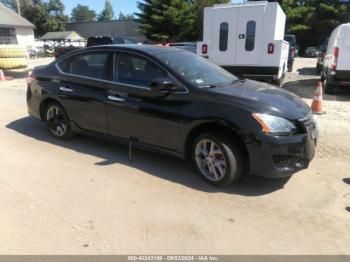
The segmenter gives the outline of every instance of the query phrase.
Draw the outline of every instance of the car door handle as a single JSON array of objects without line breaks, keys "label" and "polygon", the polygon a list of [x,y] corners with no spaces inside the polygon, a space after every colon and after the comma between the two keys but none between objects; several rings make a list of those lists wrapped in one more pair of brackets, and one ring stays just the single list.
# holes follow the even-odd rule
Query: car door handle
[{"label": "car door handle", "polygon": [[108,96],[108,99],[114,101],[121,102],[125,102],[125,99],[117,96]]},{"label": "car door handle", "polygon": [[75,90],[65,87],[60,87],[59,90],[63,92],[72,92]]}]

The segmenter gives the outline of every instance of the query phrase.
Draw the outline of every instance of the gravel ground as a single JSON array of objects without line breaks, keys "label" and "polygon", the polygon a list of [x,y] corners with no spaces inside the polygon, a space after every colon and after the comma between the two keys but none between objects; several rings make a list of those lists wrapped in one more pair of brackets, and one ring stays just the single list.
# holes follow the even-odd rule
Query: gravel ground
[{"label": "gravel ground", "polygon": [[[209,186],[196,177],[185,162],[156,154],[137,150],[133,164],[128,162],[127,148],[118,145],[84,137],[78,137],[70,141],[57,141],[48,134],[45,125],[28,117],[25,101],[25,72],[10,73],[17,79],[0,83],[0,210],[0,254],[254,254],[350,254],[350,214],[346,209],[350,204],[350,185],[346,184],[350,168],[350,93],[344,89],[334,96],[325,96],[324,105],[328,113],[317,117],[320,128],[320,138],[316,156],[310,167],[289,179],[273,180],[250,176],[243,182],[228,189],[220,190]],[[284,88],[293,91],[310,103],[319,77],[314,72],[315,59],[301,59],[296,60],[295,71],[287,76]],[[36,64],[49,63],[48,59],[36,60]]]}]

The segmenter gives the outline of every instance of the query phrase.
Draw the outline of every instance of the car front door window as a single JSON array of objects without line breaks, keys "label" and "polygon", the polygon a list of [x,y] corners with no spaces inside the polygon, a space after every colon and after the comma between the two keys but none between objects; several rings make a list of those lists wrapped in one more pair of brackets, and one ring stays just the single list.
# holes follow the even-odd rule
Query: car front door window
[{"label": "car front door window", "polygon": [[115,81],[119,83],[124,84],[131,85],[143,88],[149,88],[153,80],[158,78],[162,78],[167,77],[167,72],[162,69],[153,62],[143,57],[127,53],[122,53],[118,55],[117,63],[115,75]]}]

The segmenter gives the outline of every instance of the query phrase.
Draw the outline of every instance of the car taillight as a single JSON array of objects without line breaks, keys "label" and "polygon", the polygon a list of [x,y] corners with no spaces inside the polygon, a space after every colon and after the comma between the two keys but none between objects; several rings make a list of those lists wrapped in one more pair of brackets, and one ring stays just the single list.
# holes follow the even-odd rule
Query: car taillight
[{"label": "car taillight", "polygon": [[28,85],[32,83],[36,78],[37,77],[33,74],[34,73],[30,71],[28,74],[27,79],[27,83]]},{"label": "car taillight", "polygon": [[331,69],[334,71],[336,71],[338,62],[339,53],[339,49],[338,47],[334,47],[333,52],[333,58],[331,66]]},{"label": "car taillight", "polygon": [[208,52],[208,48],[207,44],[203,44],[202,47],[202,54],[207,54]]},{"label": "car taillight", "polygon": [[271,43],[269,43],[268,46],[268,54],[273,54],[274,53],[275,45]]}]

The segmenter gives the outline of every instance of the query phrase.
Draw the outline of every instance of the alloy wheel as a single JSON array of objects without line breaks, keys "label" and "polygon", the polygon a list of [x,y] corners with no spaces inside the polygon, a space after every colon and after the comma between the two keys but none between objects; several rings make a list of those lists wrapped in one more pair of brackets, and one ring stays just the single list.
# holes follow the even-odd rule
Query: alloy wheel
[{"label": "alloy wheel", "polygon": [[66,134],[67,130],[67,120],[65,115],[62,109],[57,106],[50,106],[47,112],[46,118],[50,128],[51,133],[56,136],[58,137],[62,137]]},{"label": "alloy wheel", "polygon": [[195,151],[195,157],[196,163],[202,175],[210,181],[217,182],[223,179],[225,175],[227,168],[227,164],[224,153],[221,149],[215,142],[208,139],[203,139],[198,142]]}]

